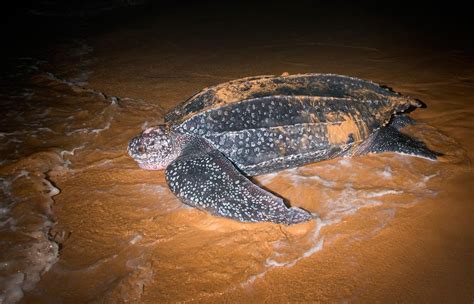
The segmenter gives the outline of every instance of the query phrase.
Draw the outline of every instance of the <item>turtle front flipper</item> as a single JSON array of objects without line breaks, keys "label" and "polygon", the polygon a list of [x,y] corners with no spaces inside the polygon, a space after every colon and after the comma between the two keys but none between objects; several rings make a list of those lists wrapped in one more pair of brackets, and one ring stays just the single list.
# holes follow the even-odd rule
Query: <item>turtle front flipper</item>
[{"label": "turtle front flipper", "polygon": [[289,208],[285,205],[282,199],[268,192],[254,184],[237,170],[231,162],[220,152],[212,148],[205,140],[196,138],[192,140],[183,150],[182,154],[166,168],[166,178],[172,192],[185,204],[204,210],[212,214],[244,222],[271,222],[289,225],[311,220],[313,216],[308,212],[302,209],[293,207]]}]

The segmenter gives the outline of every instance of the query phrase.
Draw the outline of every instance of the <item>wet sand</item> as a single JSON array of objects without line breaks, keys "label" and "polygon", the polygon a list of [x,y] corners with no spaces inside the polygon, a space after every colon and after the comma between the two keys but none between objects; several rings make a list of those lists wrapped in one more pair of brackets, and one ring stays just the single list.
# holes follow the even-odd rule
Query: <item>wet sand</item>
[{"label": "wet sand", "polygon": [[[2,208],[0,233],[2,245],[0,290],[5,303],[122,302],[164,303],[169,302],[428,302],[470,303],[474,299],[472,205],[474,178],[472,169],[474,120],[472,51],[457,35],[427,33],[428,25],[413,26],[392,16],[349,9],[327,14],[302,9],[298,18],[285,19],[290,13],[275,5],[266,16],[259,15],[263,8],[237,7],[235,12],[222,7],[218,16],[208,9],[191,6],[187,10],[171,7],[130,18],[111,18],[105,26],[95,20],[69,38],[59,38],[45,48],[15,58],[2,87],[1,104],[5,112],[0,121],[0,172]],[[254,178],[257,183],[286,199],[291,205],[302,207],[319,215],[319,220],[289,227],[267,223],[245,224],[212,216],[181,204],[168,189],[162,171],[142,171],[126,153],[127,140],[147,127],[163,122],[165,111],[205,87],[245,76],[287,73],[293,74],[311,72],[346,74],[385,84],[400,92],[423,100],[429,107],[410,113],[419,123],[403,131],[425,141],[429,147],[445,155],[436,161],[388,153],[327,161]]]}]

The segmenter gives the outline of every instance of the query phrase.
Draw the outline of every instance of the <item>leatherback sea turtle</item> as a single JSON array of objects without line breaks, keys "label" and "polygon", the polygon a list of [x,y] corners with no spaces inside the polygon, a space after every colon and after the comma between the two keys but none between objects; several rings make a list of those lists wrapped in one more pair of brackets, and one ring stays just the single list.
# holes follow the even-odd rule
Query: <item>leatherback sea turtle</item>
[{"label": "leatherback sea turtle", "polygon": [[422,143],[398,131],[412,120],[401,113],[424,105],[418,100],[403,96],[389,89],[368,81],[334,74],[298,74],[300,75],[262,76],[239,79],[205,89],[170,111],[165,118],[165,124],[147,129],[129,142],[128,154],[137,161],[141,168],[156,170],[165,169],[167,182],[172,192],[184,203],[220,216],[246,222],[268,221],[290,225],[310,220],[314,217],[305,210],[294,207],[287,207],[282,199],[257,186],[246,177],[267,173],[342,156],[348,156],[389,151],[435,159],[437,155]]}]

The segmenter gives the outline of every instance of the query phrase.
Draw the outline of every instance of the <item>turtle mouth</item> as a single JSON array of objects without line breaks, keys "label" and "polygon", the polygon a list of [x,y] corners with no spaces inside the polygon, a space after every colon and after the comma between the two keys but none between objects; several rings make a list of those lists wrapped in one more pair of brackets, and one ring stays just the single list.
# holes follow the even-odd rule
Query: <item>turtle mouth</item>
[{"label": "turtle mouth", "polygon": [[138,163],[138,164],[141,169],[150,170],[164,170],[165,168],[164,166],[160,165],[149,164],[143,163]]}]

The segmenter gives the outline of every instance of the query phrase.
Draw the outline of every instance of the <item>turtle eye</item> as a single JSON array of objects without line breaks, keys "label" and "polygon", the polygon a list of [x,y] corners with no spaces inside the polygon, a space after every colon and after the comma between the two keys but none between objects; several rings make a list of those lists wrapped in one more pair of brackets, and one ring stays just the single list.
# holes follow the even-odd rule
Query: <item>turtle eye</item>
[{"label": "turtle eye", "polygon": [[141,153],[145,153],[145,150],[143,146],[141,144],[138,148],[138,151]]}]

